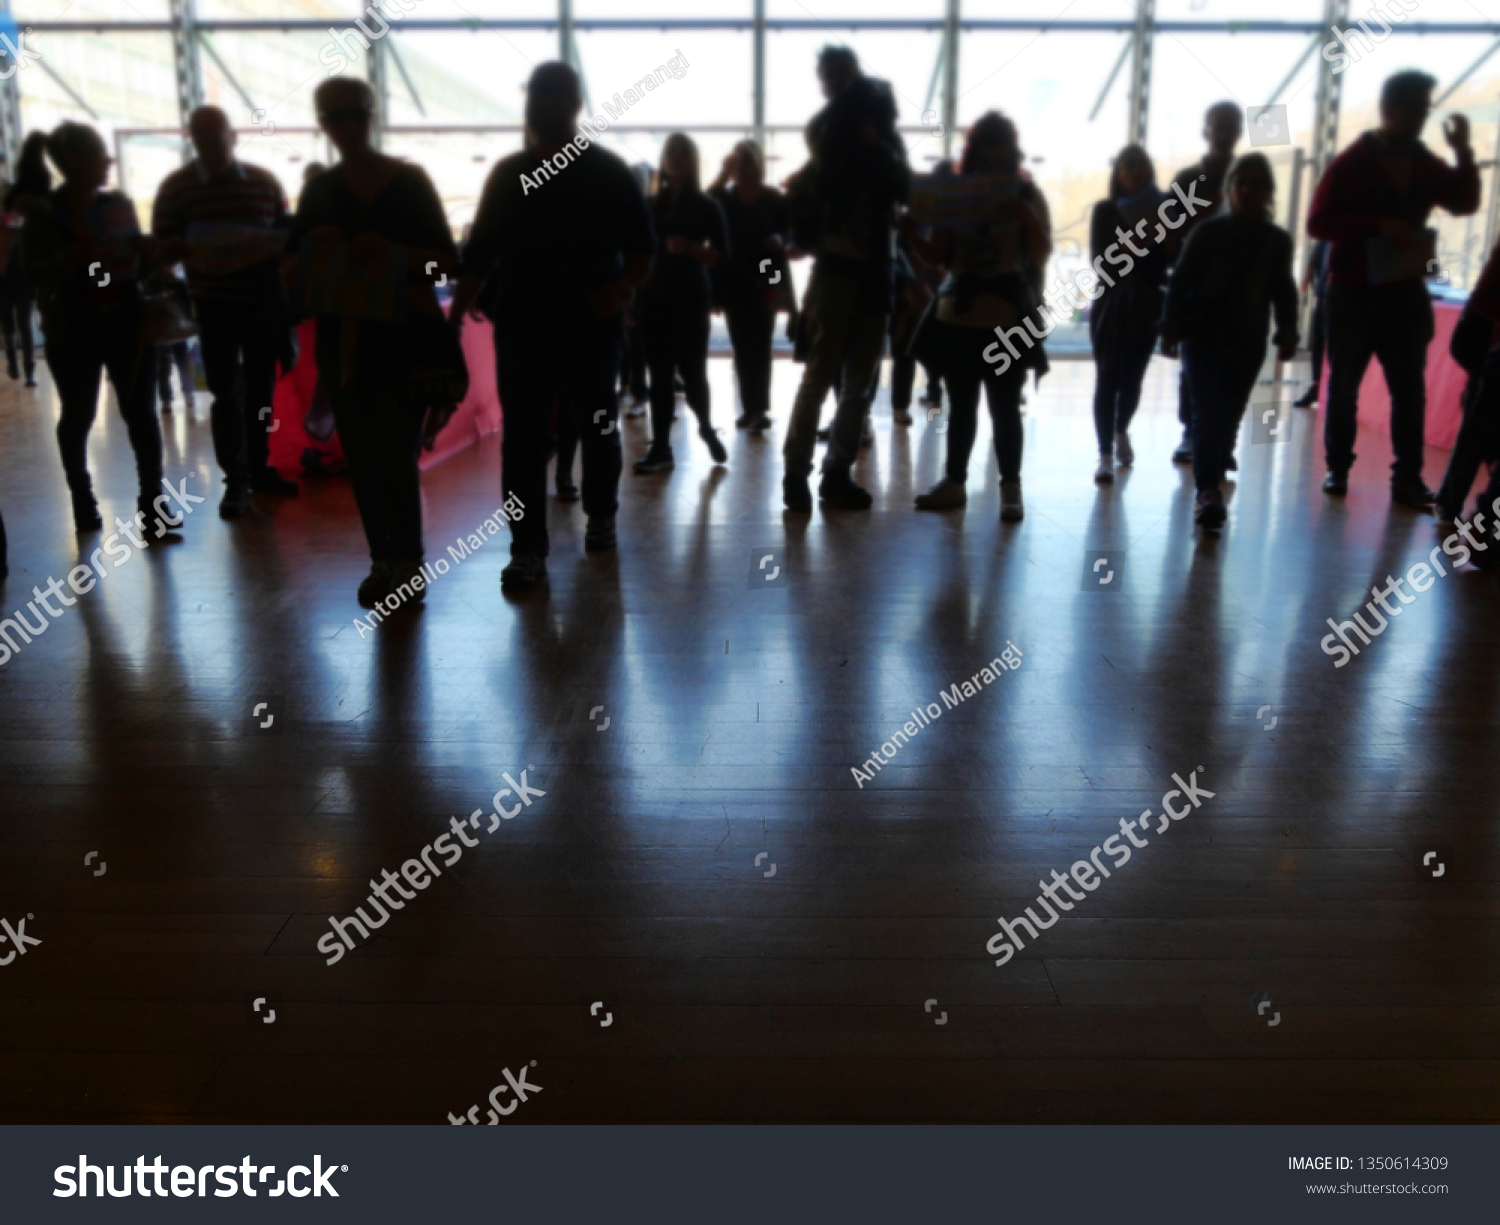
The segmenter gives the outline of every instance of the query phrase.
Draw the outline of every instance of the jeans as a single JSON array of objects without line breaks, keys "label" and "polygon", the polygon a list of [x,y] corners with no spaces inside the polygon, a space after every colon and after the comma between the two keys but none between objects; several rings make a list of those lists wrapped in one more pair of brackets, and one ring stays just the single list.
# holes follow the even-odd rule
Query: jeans
[{"label": "jeans", "polygon": [[983,360],[982,354],[993,333],[988,329],[964,327],[932,321],[941,358],[941,371],[950,399],[946,473],[948,479],[962,485],[966,482],[968,463],[977,432],[978,401],[982,384],[989,410],[1001,483],[1019,482],[1023,448],[1023,430],[1020,412],[1020,396],[1024,386],[1026,369],[1013,363],[1004,374],[996,375],[993,366]]},{"label": "jeans", "polygon": [[874,380],[885,342],[888,319],[883,300],[872,301],[862,281],[854,276],[831,272],[818,264],[814,269],[804,301],[802,323],[807,341],[807,357],[783,448],[787,475],[805,476],[812,471],[820,409],[837,376],[841,378],[841,389],[824,464],[824,472],[846,473],[857,458]]},{"label": "jeans", "polygon": [[1200,494],[1218,492],[1242,419],[1265,357],[1264,351],[1232,354],[1222,352],[1199,343],[1184,341],[1181,346],[1182,368],[1188,382],[1193,410],[1193,466],[1195,485]]},{"label": "jeans", "polygon": [[705,306],[694,302],[668,299],[639,304],[638,311],[639,324],[643,330],[647,369],[649,374],[652,433],[652,447],[670,450],[670,434],[675,407],[674,372],[680,373],[685,387],[687,404],[704,428],[710,425],[710,396],[707,375],[707,357],[710,327],[709,312]]},{"label": "jeans", "polygon": [[1434,332],[1433,310],[1425,286],[1421,284],[1373,290],[1330,287],[1327,296],[1327,339],[1330,369],[1325,436],[1327,467],[1331,472],[1345,472],[1354,462],[1359,387],[1372,356],[1380,361],[1391,397],[1392,483],[1421,480],[1424,440],[1426,351]]},{"label": "jeans", "polygon": [[777,314],[757,303],[749,303],[726,308],[725,319],[733,350],[733,357],[743,416],[753,419],[769,416],[772,369],[772,347]]},{"label": "jeans", "polygon": [[195,302],[200,332],[199,342],[206,382],[213,397],[211,427],[217,461],[228,483],[248,482],[265,473],[268,467],[269,439],[260,410],[271,405],[280,340],[276,328],[268,326],[259,308],[206,301]]},{"label": "jeans", "polygon": [[108,373],[135,457],[141,495],[153,497],[159,493],[163,467],[162,438],[154,401],[155,349],[138,345],[139,311],[123,310],[109,315],[80,312],[69,319],[66,331],[46,341],[46,356],[61,405],[56,437],[68,485],[75,498],[91,495],[92,486],[87,464],[87,438],[97,413],[101,374]]},{"label": "jeans", "polygon": [[517,496],[523,507],[522,517],[511,521],[512,555],[530,553],[545,557],[549,551],[546,508],[546,467],[551,444],[550,417],[554,398],[559,414],[569,413],[582,451],[582,505],[587,517],[612,518],[616,512],[622,460],[615,391],[618,374],[619,342],[616,327],[598,325],[525,333],[496,326],[495,333],[499,392],[503,416],[501,497]]},{"label": "jeans", "polygon": [[1127,430],[1139,404],[1143,380],[1151,358],[1155,343],[1155,337],[1148,335],[1135,343],[1096,347],[1094,354],[1096,369],[1096,382],[1093,405],[1097,439],[1101,454],[1112,455],[1114,448],[1114,433]]},{"label": "jeans", "polygon": [[1495,437],[1500,430],[1500,363],[1500,349],[1492,349],[1482,370],[1469,378],[1463,397],[1463,418],[1436,501],[1439,515],[1455,519],[1462,515],[1464,501],[1473,483],[1480,464],[1492,450]]},{"label": "jeans", "polygon": [[418,459],[423,412],[407,403],[392,379],[370,371],[356,371],[354,377],[345,385],[337,368],[320,368],[321,385],[329,390],[333,413],[347,463],[350,480],[373,561],[417,561],[423,556],[422,508]]}]

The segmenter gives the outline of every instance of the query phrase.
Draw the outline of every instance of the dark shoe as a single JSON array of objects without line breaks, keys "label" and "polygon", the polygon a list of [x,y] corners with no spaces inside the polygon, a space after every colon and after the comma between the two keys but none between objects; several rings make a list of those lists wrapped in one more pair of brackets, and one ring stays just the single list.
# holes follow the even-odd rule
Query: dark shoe
[{"label": "dark shoe", "polygon": [[167,398],[162,398],[160,406],[160,410],[162,414],[170,414],[172,411],[172,405],[171,400]]},{"label": "dark shoe", "polygon": [[1183,436],[1172,456],[1172,463],[1177,464],[1192,464],[1193,452],[1191,435],[1185,428]]},{"label": "dark shoe", "polygon": [[700,426],[699,434],[700,438],[708,448],[713,462],[717,465],[722,465],[727,462],[728,454],[715,429],[706,423]]},{"label": "dark shoe", "polygon": [[909,426],[913,423],[913,418],[908,409],[897,409],[893,408],[892,417],[893,421],[898,425]]},{"label": "dark shoe", "polygon": [[98,511],[97,503],[91,492],[83,495],[75,495],[72,500],[73,513],[76,532],[84,532],[102,529],[103,523]]},{"label": "dark shoe", "polygon": [[393,589],[391,572],[389,564],[383,560],[373,561],[369,574],[359,585],[357,591],[357,600],[361,607],[370,609],[390,595]]},{"label": "dark shoe", "polygon": [[28,388],[35,388],[38,386],[33,374],[27,374],[24,385]]},{"label": "dark shoe", "polygon": [[762,415],[751,420],[746,428],[755,432],[759,432],[771,428],[772,424],[772,419],[767,415]]},{"label": "dark shoe", "polygon": [[1329,471],[1322,486],[1322,490],[1327,494],[1337,496],[1343,496],[1347,494],[1347,472],[1341,471]]},{"label": "dark shoe", "polygon": [[1434,501],[1434,494],[1419,480],[1393,483],[1391,494],[1393,502],[1419,510],[1428,510]]},{"label": "dark shoe", "polygon": [[868,509],[872,504],[873,499],[870,493],[853,481],[847,472],[825,472],[820,484],[819,499],[832,506],[843,509],[859,510]]},{"label": "dark shoe", "polygon": [[1320,397],[1320,389],[1318,384],[1314,384],[1297,399],[1293,403],[1293,407],[1308,409],[1317,407]]},{"label": "dark shoe", "polygon": [[588,517],[584,543],[587,551],[601,551],[615,548],[617,541],[615,525],[615,516],[592,516]]},{"label": "dark shoe", "polygon": [[1227,512],[1218,493],[1200,494],[1197,499],[1196,522],[1204,531],[1219,532],[1227,518]]},{"label": "dark shoe", "polygon": [[807,476],[787,474],[783,479],[783,498],[786,509],[794,513],[806,514],[812,511],[812,499]]},{"label": "dark shoe", "polygon": [[20,371],[14,355],[8,357],[8,374],[11,380],[19,380],[20,376]]},{"label": "dark shoe", "polygon": [[817,429],[815,437],[817,441],[825,443],[829,441],[831,434],[831,426]]},{"label": "dark shoe", "polygon": [[[426,586],[426,576],[422,569],[421,559],[393,559],[386,564],[392,592],[397,594],[398,598],[405,602],[419,602],[425,600]],[[423,579],[421,584],[411,583],[412,579],[419,576]],[[404,584],[407,588],[409,595],[398,591]]]},{"label": "dark shoe", "polygon": [[262,472],[250,478],[249,489],[255,493],[285,496],[294,496],[300,494],[300,487],[294,482],[282,476],[275,469],[267,468]]},{"label": "dark shoe", "polygon": [[248,513],[251,507],[249,495],[249,487],[236,483],[227,486],[219,507],[218,512],[221,519],[230,520],[238,518]]},{"label": "dark shoe", "polygon": [[185,515],[179,514],[175,517],[170,517],[159,511],[153,504],[157,495],[149,494],[141,494],[137,500],[138,521],[143,523],[146,539],[161,539],[170,534],[178,533],[185,520]]},{"label": "dark shoe", "polygon": [[747,413],[737,418],[735,424],[737,429],[749,429],[757,418]]},{"label": "dark shoe", "polygon": [[675,467],[675,461],[670,447],[660,447],[653,445],[648,450],[646,455],[633,463],[633,470],[639,474],[651,474],[670,470]]},{"label": "dark shoe", "polygon": [[921,401],[922,404],[929,407],[941,407],[942,403],[942,392],[940,387],[929,388],[924,394]]},{"label": "dark shoe", "polygon": [[578,487],[570,482],[558,481],[556,487],[556,496],[559,501],[568,502],[575,502],[579,500],[580,495]]},{"label": "dark shoe", "polygon": [[513,555],[509,563],[502,571],[500,577],[501,586],[505,589],[519,589],[533,586],[547,578],[546,562],[543,556],[527,552],[520,552]]}]

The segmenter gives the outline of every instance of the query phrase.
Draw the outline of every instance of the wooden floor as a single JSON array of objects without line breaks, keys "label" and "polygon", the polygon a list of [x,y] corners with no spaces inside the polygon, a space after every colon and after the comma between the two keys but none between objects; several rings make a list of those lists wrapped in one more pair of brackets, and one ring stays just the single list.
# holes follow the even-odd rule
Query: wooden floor
[{"label": "wooden floor", "polygon": [[[1316,417],[1298,412],[1288,445],[1244,445],[1223,539],[1194,535],[1189,476],[1173,464],[1176,367],[1157,361],[1135,430],[1136,468],[1113,488],[1094,487],[1089,364],[1061,362],[1026,409],[1025,523],[1001,525],[987,425],[976,449],[966,513],[916,514],[910,498],[940,474],[943,422],[893,428],[882,390],[874,445],[855,474],[877,493],[873,512],[782,517],[779,442],[798,368],[776,364],[776,437],[733,437],[728,468],[716,470],[682,422],[674,474],[624,478],[618,555],[585,555],[580,510],[553,503],[551,589],[510,600],[496,584],[508,548],[494,540],[439,579],[426,603],[361,638],[353,624],[365,550],[346,481],[326,478],[232,526],[200,506],[177,543],[132,558],[0,670],[0,915],[42,942],[0,969],[0,1120],[433,1122],[480,1107],[508,1067],[543,1087],[507,1121],[1495,1121],[1500,1115],[1497,804],[1500,588],[1473,570],[1441,579],[1344,669],[1318,648],[1327,627],[1434,546],[1432,520],[1388,504],[1385,439],[1364,436],[1347,501],[1324,498]],[[36,393],[0,386],[0,503],[11,535],[4,615],[79,561],[52,435],[56,404],[46,377]],[[1000,918],[1022,914],[1052,869],[1063,871],[1196,769],[1215,796],[1159,837],[1003,968],[984,949]],[[315,947],[331,916],[350,915],[382,868],[394,870],[525,769],[538,797],[333,967]],[[425,475],[426,539],[432,560],[500,505],[494,439]],[[1011,639],[1024,663],[925,728],[862,790],[850,773],[912,715],[997,655]],[[167,474],[217,489],[205,396],[167,420]],[[106,520],[131,510],[132,470],[122,423],[106,409],[91,448]],[[710,364],[720,423],[734,415],[729,364]],[[1084,588],[1098,553],[1118,572],[1116,591]],[[643,450],[643,423],[628,422],[627,459]],[[263,733],[246,716],[262,701],[277,720]],[[1439,850],[1443,876],[1419,870],[1425,848]]]}]

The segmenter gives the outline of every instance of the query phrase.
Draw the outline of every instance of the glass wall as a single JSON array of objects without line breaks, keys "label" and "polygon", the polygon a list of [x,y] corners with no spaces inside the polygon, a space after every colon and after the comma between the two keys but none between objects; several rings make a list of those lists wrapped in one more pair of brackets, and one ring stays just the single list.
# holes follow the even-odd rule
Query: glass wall
[{"label": "glass wall", "polygon": [[[823,102],[815,72],[816,54],[828,42],[853,46],[867,71],[891,82],[913,166],[922,171],[962,145],[962,129],[987,110],[1000,109],[1017,121],[1031,172],[1049,199],[1057,234],[1058,272],[1086,256],[1088,212],[1104,189],[1112,157],[1127,138],[1133,0],[961,0],[956,99],[959,132],[942,132],[946,0],[765,0],[764,115],[770,178],[779,183],[806,158],[801,128]],[[559,57],[558,0],[405,0],[413,9],[387,33],[387,147],[427,164],[458,228],[470,218],[488,166],[518,145],[524,81],[537,63]],[[629,161],[655,164],[665,135],[681,128],[699,140],[705,179],[712,178],[732,141],[752,132],[755,119],[754,0],[572,0],[573,43],[592,111],[679,51],[690,65],[685,76],[649,93],[614,125],[607,142]],[[1284,211],[1295,149],[1312,149],[1322,0],[1156,0],[1147,141],[1162,180],[1202,154],[1201,113],[1217,100],[1253,108],[1275,99],[1286,107],[1290,143],[1271,147]],[[144,203],[181,157],[167,0],[13,0],[11,8],[45,62],[18,75],[24,128],[47,128],[66,118],[94,123],[119,150],[121,174],[132,195]],[[307,161],[329,157],[313,123],[311,92],[332,72],[366,75],[370,56],[353,22],[380,31],[359,0],[197,0],[203,97],[228,111],[240,132],[241,155],[274,171],[294,197]],[[1401,67],[1425,68],[1447,87],[1489,45],[1491,34],[1441,34],[1435,24],[1500,21],[1467,0],[1421,0],[1422,33],[1373,29],[1367,48],[1356,32],[1343,80],[1341,146],[1375,123],[1379,82]],[[1485,255],[1486,222],[1500,137],[1500,61],[1498,54],[1464,82],[1428,128],[1428,146],[1446,154],[1439,120],[1456,108],[1468,114],[1485,171],[1485,204],[1475,219],[1438,218],[1440,261],[1454,284],[1470,285]],[[73,24],[94,21],[142,26],[140,30],[101,32]],[[407,19],[462,23],[449,31],[402,27]],[[1277,32],[1233,30],[1242,22],[1289,24]],[[271,22],[263,29],[215,29],[225,22]],[[275,28],[276,21],[315,23],[307,28]],[[1300,198],[1304,210],[1312,184],[1303,179]]]}]

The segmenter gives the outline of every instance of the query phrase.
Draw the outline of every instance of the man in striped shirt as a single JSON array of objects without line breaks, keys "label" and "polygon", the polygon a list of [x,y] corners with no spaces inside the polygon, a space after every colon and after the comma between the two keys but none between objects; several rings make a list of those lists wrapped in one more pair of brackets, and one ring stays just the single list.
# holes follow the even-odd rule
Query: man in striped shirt
[{"label": "man in striped shirt", "polygon": [[278,232],[287,226],[286,201],[278,181],[269,171],[239,161],[235,155],[235,135],[223,110],[201,106],[190,118],[190,134],[197,158],[163,180],[154,203],[152,228],[169,260],[184,260],[198,321],[205,374],[213,400],[211,419],[216,456],[227,484],[219,515],[229,520],[249,511],[249,493],[295,494],[299,488],[269,467],[267,421],[260,413],[272,403],[276,366],[287,321],[279,305]]}]

